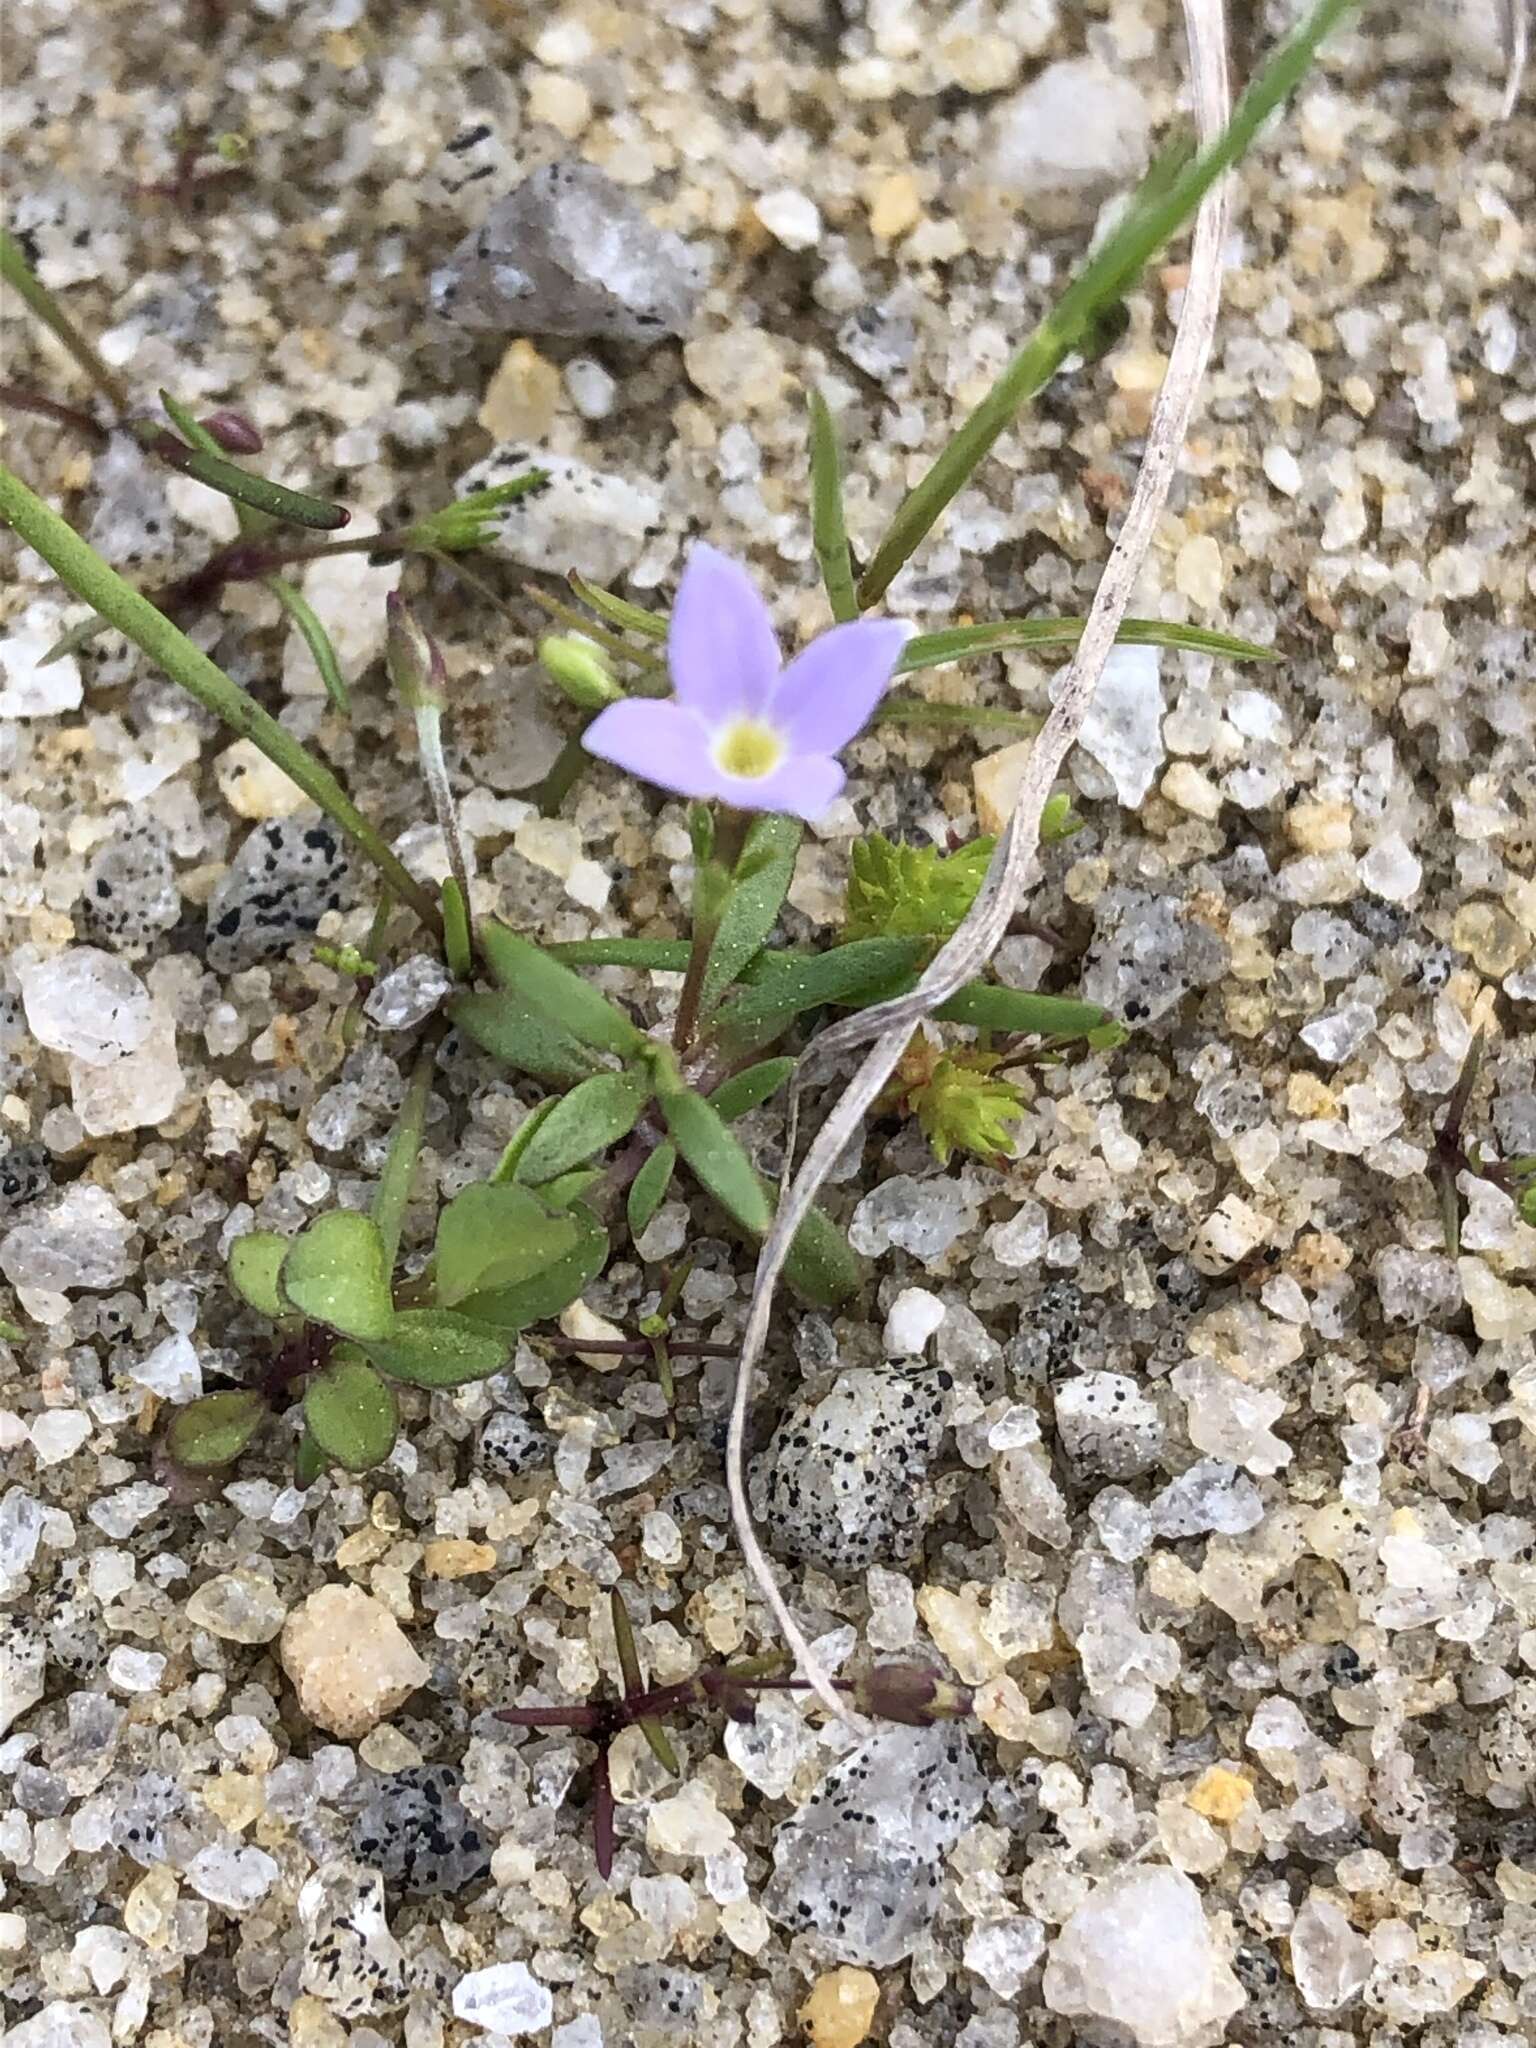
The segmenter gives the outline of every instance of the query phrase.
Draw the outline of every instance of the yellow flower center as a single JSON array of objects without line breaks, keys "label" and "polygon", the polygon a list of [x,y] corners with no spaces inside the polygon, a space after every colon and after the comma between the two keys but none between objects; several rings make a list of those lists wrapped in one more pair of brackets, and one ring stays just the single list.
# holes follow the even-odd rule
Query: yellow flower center
[{"label": "yellow flower center", "polygon": [[780,735],[769,726],[753,719],[736,719],[721,732],[714,749],[717,766],[726,774],[743,779],[760,779],[771,773],[784,758],[785,748]]}]

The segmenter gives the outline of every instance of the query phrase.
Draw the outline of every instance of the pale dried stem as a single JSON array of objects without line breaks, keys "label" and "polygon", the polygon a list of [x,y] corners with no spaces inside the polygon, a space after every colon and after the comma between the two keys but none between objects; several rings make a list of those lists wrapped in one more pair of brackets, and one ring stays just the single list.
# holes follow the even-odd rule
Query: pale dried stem
[{"label": "pale dried stem", "polygon": [[[810,1687],[832,1713],[853,1720],[795,1621],[755,1532],[744,1482],[744,1443],[753,1374],[765,1347],[776,1288],[790,1244],[826,1178],[890,1077],[914,1028],[985,967],[1013,919],[1038,848],[1042,811],[1083,721],[1141,572],[1169,492],[1211,348],[1220,298],[1220,263],[1227,216],[1227,180],[1210,190],[1197,212],[1184,295],[1167,370],[1153,410],[1135,491],[1056,704],[1034,744],[1009,821],[972,910],[909,994],[863,1011],[819,1034],[796,1073],[785,1174],[792,1167],[794,1112],[809,1069],[874,1036],[876,1041],[817,1133],[794,1179],[783,1189],[774,1224],[761,1249],[738,1367],[726,1460],[733,1523],[743,1557]],[[1223,0],[1184,0],[1198,136],[1206,147],[1222,132],[1230,113]]]},{"label": "pale dried stem", "polygon": [[1531,0],[1501,0],[1501,36],[1506,58],[1506,76],[1499,117],[1506,121],[1512,118],[1521,96],[1528,61]]}]

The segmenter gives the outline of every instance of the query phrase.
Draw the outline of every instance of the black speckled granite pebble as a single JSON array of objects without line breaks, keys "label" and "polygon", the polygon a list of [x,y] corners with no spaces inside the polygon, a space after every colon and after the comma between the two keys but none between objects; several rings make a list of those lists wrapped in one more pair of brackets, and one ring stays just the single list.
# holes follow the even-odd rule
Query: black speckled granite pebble
[{"label": "black speckled granite pebble", "polygon": [[353,1848],[359,1859],[380,1873],[390,1888],[417,1895],[453,1893],[489,1875],[491,1846],[481,1828],[459,1803],[459,1772],[442,1765],[422,1765],[380,1779],[353,1823]]},{"label": "black speckled granite pebble", "polygon": [[213,969],[224,972],[286,955],[295,942],[312,934],[327,910],[338,908],[350,899],[350,869],[344,844],[334,825],[317,812],[307,811],[291,818],[260,825],[246,838],[210,900],[207,916],[207,959]]}]

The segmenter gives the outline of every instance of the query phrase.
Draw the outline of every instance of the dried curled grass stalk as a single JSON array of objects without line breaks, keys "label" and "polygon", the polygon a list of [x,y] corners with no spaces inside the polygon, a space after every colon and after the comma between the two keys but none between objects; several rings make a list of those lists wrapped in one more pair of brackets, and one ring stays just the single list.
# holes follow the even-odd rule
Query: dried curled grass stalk
[{"label": "dried curled grass stalk", "polygon": [[1528,62],[1531,0],[1500,0],[1500,31],[1506,59],[1506,75],[1500,110],[1500,120],[1507,121],[1512,118],[1521,96]]},{"label": "dried curled grass stalk", "polygon": [[[733,1523],[742,1554],[808,1684],[832,1714],[852,1719],[792,1615],[754,1529],[744,1478],[744,1439],[753,1373],[765,1349],[775,1291],[791,1241],[832,1168],[888,1081],[914,1028],[985,967],[1012,920],[1038,848],[1042,810],[1082,723],[1133,592],[1170,490],[1212,344],[1220,296],[1220,258],[1227,217],[1226,179],[1208,192],[1196,215],[1188,277],[1167,370],[1155,404],[1134,494],[1053,711],[1035,741],[1009,821],[969,916],[936,956],[913,992],[863,1011],[820,1033],[802,1061],[792,1091],[786,1173],[792,1164],[796,1111],[808,1070],[873,1037],[874,1043],[815,1137],[798,1172],[783,1190],[773,1227],[761,1248],[741,1349],[725,1458]],[[1223,0],[1184,0],[1199,144],[1209,147],[1230,117]]]}]

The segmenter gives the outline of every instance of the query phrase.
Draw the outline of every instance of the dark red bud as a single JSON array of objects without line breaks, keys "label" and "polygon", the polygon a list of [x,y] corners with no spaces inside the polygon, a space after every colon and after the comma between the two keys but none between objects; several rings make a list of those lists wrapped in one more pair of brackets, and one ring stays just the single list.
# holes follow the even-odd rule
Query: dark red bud
[{"label": "dark red bud", "polygon": [[969,1689],[947,1680],[934,1671],[914,1665],[893,1664],[876,1667],[855,1678],[852,1685],[853,1704],[866,1714],[907,1725],[924,1726],[969,1715],[974,1697]]},{"label": "dark red bud", "polygon": [[232,455],[254,455],[263,451],[264,443],[261,433],[247,416],[235,409],[221,409],[204,417],[200,423],[224,451]]}]

